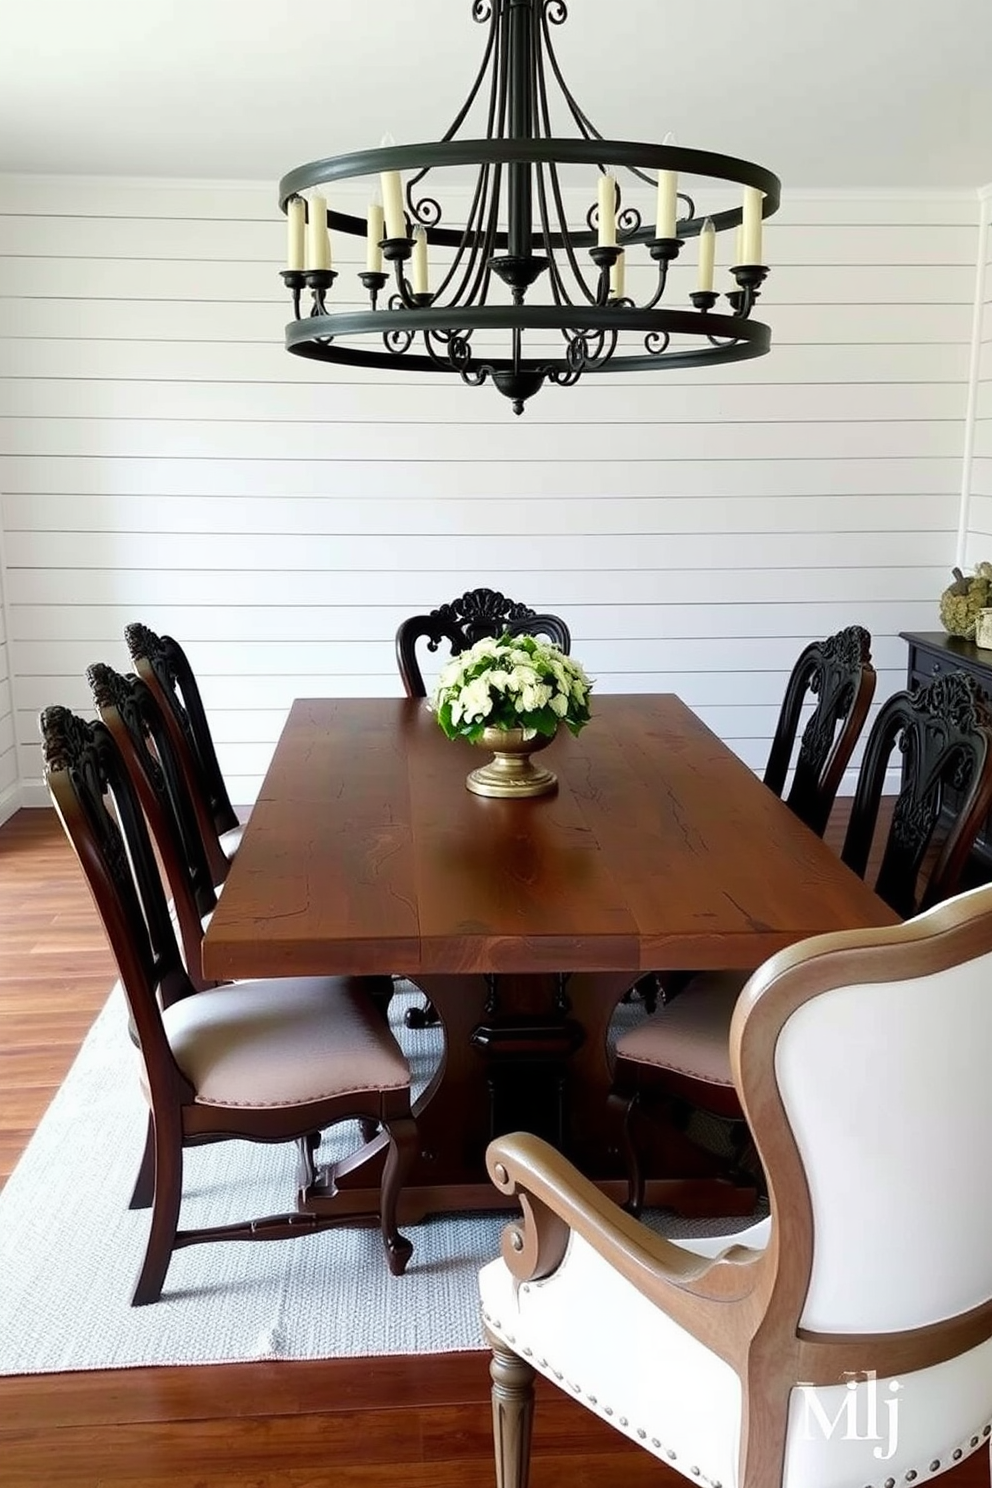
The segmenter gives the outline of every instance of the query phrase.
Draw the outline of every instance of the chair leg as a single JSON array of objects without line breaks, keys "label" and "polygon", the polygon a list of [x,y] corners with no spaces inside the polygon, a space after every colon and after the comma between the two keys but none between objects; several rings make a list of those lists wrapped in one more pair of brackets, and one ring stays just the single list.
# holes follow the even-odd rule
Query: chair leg
[{"label": "chair leg", "polygon": [[608,1098],[608,1106],[612,1114],[620,1150],[628,1180],[628,1195],[623,1207],[625,1211],[636,1217],[640,1214],[644,1200],[645,1181],[643,1165],[634,1139],[633,1128],[638,1096],[636,1092],[632,1095],[618,1091],[612,1091]]},{"label": "chair leg", "polygon": [[151,1207],[154,1199],[155,1181],[155,1139],[153,1118],[149,1111],[147,1121],[145,1145],[131,1198],[128,1206],[130,1210],[145,1209]]},{"label": "chair leg", "polygon": [[363,977],[363,985],[368,995],[385,1023],[389,1024],[389,1009],[395,990],[395,979],[388,975]]},{"label": "chair leg", "polygon": [[297,1183],[299,1188],[307,1189],[315,1182],[316,1176],[315,1156],[322,1140],[322,1133],[317,1131],[298,1138],[296,1143],[298,1156],[297,1173]]},{"label": "chair leg", "polygon": [[497,1488],[528,1488],[534,1401],[534,1369],[489,1333],[493,1356],[490,1365],[494,1447]]},{"label": "chair leg", "polygon": [[404,1018],[405,1026],[410,1029],[420,1029],[437,1025],[440,1021],[440,1017],[430,1000],[426,998],[422,1008],[414,1006],[407,1009]]},{"label": "chair leg", "polygon": [[381,1230],[388,1266],[394,1276],[403,1275],[413,1251],[412,1242],[399,1232],[396,1219],[399,1196],[411,1168],[418,1146],[418,1133],[415,1121],[410,1117],[402,1117],[383,1124],[389,1138],[389,1146],[381,1183]]},{"label": "chair leg", "polygon": [[155,1186],[150,1229],[143,1266],[132,1297],[132,1306],[145,1305],[159,1300],[171,1257],[179,1218],[182,1186],[183,1159],[181,1134],[176,1123],[170,1123],[170,1130],[163,1133],[160,1122],[155,1122]]}]

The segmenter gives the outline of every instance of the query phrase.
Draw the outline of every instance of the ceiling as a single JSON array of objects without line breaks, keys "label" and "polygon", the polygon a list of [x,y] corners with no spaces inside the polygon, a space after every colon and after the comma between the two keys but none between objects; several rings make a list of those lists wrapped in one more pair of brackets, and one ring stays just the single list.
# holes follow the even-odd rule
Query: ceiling
[{"label": "ceiling", "polygon": [[[11,0],[4,6],[0,72],[0,171],[272,181],[311,158],[377,145],[387,129],[399,143],[434,139],[448,127],[475,76],[485,31],[471,21],[471,0],[216,0]],[[554,32],[566,80],[596,127],[606,136],[656,141],[672,130],[679,144],[739,155],[770,167],[792,187],[973,188],[992,182],[992,3],[977,0],[749,0],[569,0],[569,22]]]}]

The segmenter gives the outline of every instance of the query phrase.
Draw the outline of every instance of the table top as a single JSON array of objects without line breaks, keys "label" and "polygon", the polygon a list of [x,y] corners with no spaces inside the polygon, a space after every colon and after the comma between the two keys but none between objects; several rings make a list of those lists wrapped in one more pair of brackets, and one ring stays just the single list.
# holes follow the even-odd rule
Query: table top
[{"label": "table top", "polygon": [[487,757],[476,747],[446,739],[423,701],[404,699],[304,699],[294,702],[203,945],[204,969],[213,978],[332,973],[453,973],[753,968],[769,955],[805,936],[846,927],[894,923],[897,917],[674,695],[597,696],[592,721],[576,739],[563,730],[541,757],[560,779],[558,793],[524,802],[481,798],[466,791],[464,777]]}]

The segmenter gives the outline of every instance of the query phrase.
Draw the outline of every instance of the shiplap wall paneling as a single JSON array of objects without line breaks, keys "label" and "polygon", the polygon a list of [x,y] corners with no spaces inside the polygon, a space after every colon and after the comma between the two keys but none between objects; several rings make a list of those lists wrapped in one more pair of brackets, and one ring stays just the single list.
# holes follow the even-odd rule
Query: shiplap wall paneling
[{"label": "shiplap wall paneling", "polygon": [[[392,637],[399,618],[484,583],[568,618],[578,654],[603,690],[676,690],[757,770],[762,768],[789,668],[806,641],[857,620],[873,629],[881,699],[905,677],[901,629],[928,626],[955,549],[974,290],[975,202],[963,196],[795,195],[767,230],[772,272],[759,306],[774,331],[771,356],[735,367],[618,377],[540,393],[520,420],[492,388],[470,389],[453,380],[319,367],[283,351],[282,229],[271,188],[10,180],[0,183],[0,373],[3,511],[22,779],[37,778],[36,708],[55,696],[80,707],[88,702],[81,669],[94,658],[125,665],[122,625],[137,618],[179,637],[196,666],[234,800],[253,800],[289,703],[300,693],[398,694]],[[360,264],[335,242],[342,287]],[[689,262],[672,274],[676,300],[693,285]]]},{"label": "shiplap wall paneling", "polygon": [[[12,814],[18,803],[17,789],[19,777],[15,733],[15,721],[10,677],[11,673],[10,650],[8,643],[2,587],[3,580],[2,565],[0,563],[0,823]],[[4,550],[0,541],[0,556]]]},{"label": "shiplap wall paneling", "polygon": [[[980,333],[981,341],[978,369],[979,383],[976,403],[973,454],[971,463],[967,555],[969,563],[992,560],[992,224],[987,230],[983,293],[983,308]],[[992,194],[982,202],[987,216],[992,215]]]}]

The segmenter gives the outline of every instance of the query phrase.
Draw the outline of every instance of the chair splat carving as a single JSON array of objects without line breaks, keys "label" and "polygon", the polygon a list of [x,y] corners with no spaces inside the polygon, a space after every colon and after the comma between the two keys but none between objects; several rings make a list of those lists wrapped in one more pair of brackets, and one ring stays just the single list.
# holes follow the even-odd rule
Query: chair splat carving
[{"label": "chair splat carving", "polygon": [[497,637],[505,632],[511,635],[533,634],[544,636],[566,653],[570,651],[571,637],[567,624],[556,615],[541,613],[492,589],[477,587],[427,613],[410,617],[399,626],[396,638],[397,663],[407,696],[426,697],[426,688],[416,652],[417,641],[426,640],[428,651],[436,653],[442,642],[447,642],[453,655],[458,655],[481,639]]}]

